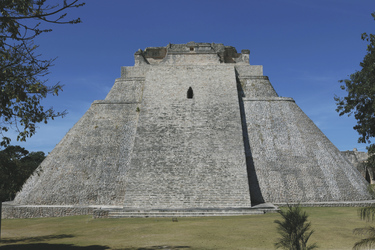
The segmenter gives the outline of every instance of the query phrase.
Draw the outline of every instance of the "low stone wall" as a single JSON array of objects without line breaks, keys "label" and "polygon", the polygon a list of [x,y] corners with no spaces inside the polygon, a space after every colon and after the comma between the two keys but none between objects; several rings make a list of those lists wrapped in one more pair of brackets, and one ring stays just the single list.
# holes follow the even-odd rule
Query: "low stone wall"
[{"label": "low stone wall", "polygon": [[121,208],[116,206],[83,206],[63,205],[59,206],[47,205],[14,205],[11,203],[4,202],[2,206],[2,211],[1,211],[3,219],[28,218],[56,217],[72,216],[81,215],[92,215],[95,209]]},{"label": "low stone wall", "polygon": [[365,207],[375,205],[375,200],[368,200],[364,201],[351,201],[331,202],[304,202],[298,203],[294,202],[288,203],[272,203],[276,206],[281,207],[287,207],[289,203],[289,205],[298,205],[302,207]]},{"label": "low stone wall", "polygon": [[[14,205],[7,203],[3,203],[2,210],[2,219],[29,218],[58,217],[84,215],[91,215],[95,218],[109,218],[110,211],[122,211],[133,212],[133,214],[121,217],[148,217],[148,215],[139,216],[137,213],[155,213],[156,210],[142,211],[128,211],[119,206],[74,206],[70,205],[60,206],[53,206],[23,205],[25,206]],[[314,202],[292,203],[273,203],[274,209],[267,212],[273,212],[277,211],[277,207],[285,207],[288,205],[299,205],[302,207],[366,207],[375,204],[375,200],[369,200],[367,201],[357,201],[353,202],[349,201],[335,202]],[[187,216],[198,216],[196,215],[188,215],[188,213],[181,215],[173,215],[174,217]],[[213,216],[223,216],[223,213],[219,213]],[[262,210],[266,209],[260,206],[258,209]],[[164,210],[160,210],[159,213],[164,212]],[[258,208],[253,207],[255,211]],[[251,208],[246,210],[252,210]],[[191,212],[190,210],[185,211]],[[210,216],[206,214],[205,216]]]}]

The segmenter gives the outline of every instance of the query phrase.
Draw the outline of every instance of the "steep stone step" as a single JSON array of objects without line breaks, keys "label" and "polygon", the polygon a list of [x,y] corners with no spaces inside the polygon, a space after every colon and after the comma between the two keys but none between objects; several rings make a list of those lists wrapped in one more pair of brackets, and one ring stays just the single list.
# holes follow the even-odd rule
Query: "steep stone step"
[{"label": "steep stone step", "polygon": [[220,209],[212,208],[202,209],[198,208],[184,209],[130,209],[125,208],[121,209],[116,208],[110,209],[98,209],[94,210],[93,215],[94,218],[119,218],[142,217],[189,217],[212,216],[229,216],[252,215],[256,215],[268,213],[273,212],[277,212],[279,209],[271,204],[265,204],[260,205],[249,208],[232,208]]},{"label": "steep stone step", "polygon": [[220,212],[157,212],[151,213],[143,212],[109,212],[108,217],[109,218],[119,218],[140,217],[190,217],[211,216],[228,216],[245,215],[264,214],[265,212],[266,211],[262,211],[254,210],[255,211],[243,212],[230,212],[226,213]]}]

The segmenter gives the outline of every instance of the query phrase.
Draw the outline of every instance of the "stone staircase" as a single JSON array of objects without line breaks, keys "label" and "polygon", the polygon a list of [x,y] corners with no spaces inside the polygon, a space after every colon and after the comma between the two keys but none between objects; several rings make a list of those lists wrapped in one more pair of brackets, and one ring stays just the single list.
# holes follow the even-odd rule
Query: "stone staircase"
[{"label": "stone staircase", "polygon": [[259,205],[248,208],[211,208],[203,209],[199,208],[181,209],[130,209],[126,208],[100,209],[95,209],[93,212],[93,218],[125,218],[140,217],[144,218],[151,217],[191,217],[214,216],[229,216],[252,215],[256,215],[268,213],[277,212],[279,208],[269,203],[265,203]]}]

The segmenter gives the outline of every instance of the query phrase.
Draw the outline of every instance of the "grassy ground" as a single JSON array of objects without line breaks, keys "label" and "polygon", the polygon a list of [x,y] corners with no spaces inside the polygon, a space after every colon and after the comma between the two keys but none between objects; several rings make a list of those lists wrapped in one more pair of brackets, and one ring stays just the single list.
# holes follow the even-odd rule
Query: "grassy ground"
[{"label": "grassy ground", "polygon": [[[273,244],[277,238],[276,225],[273,221],[281,217],[277,214],[225,217],[178,218],[178,222],[172,222],[172,218],[137,218],[115,219],[93,219],[89,216],[79,216],[59,218],[24,219],[2,220],[2,240],[0,244],[0,250],[15,249],[52,249],[56,250],[63,249],[73,250],[92,249],[96,250],[109,249],[143,250],[156,249],[180,249],[184,250],[197,249],[274,249]],[[352,249],[353,243],[361,238],[351,233],[354,228],[373,224],[358,220],[357,208],[340,208],[303,208],[308,214],[315,233],[311,236],[310,243],[317,242],[320,249]]]}]

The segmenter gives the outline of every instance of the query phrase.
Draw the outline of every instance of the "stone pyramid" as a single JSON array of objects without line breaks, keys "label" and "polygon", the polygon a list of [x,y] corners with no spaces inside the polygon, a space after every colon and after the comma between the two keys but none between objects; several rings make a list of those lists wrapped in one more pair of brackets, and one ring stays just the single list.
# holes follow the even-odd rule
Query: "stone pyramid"
[{"label": "stone pyramid", "polygon": [[[260,203],[356,201],[369,199],[366,182],[357,170],[341,155],[339,151],[301,110],[292,98],[278,97],[267,76],[263,76],[263,67],[249,64],[249,49],[238,53],[234,47],[216,44],[190,42],[186,44],[170,44],[165,47],[151,47],[135,52],[135,66],[121,68],[121,74],[104,100],[94,101],[90,108],[66,135],[24,185],[12,203],[22,211],[21,207],[37,207],[39,214],[75,214],[74,207],[88,207],[115,206],[127,209],[215,209],[249,208]],[[46,211],[53,206],[55,212]],[[71,212],[61,211],[69,208]]]}]

